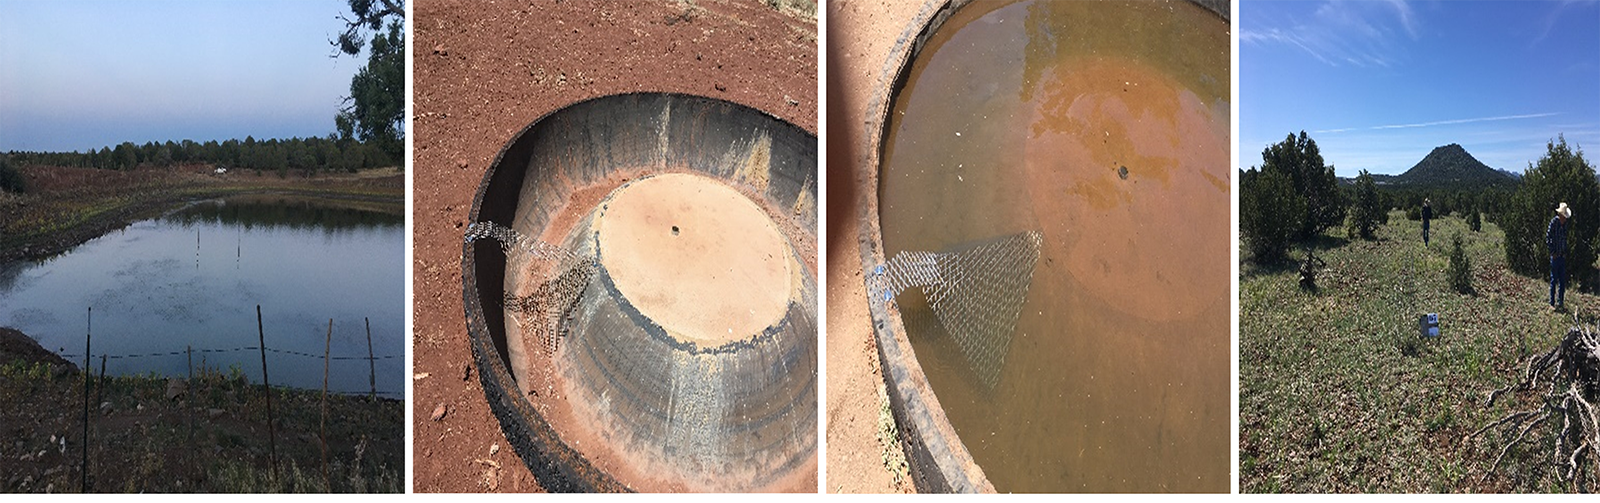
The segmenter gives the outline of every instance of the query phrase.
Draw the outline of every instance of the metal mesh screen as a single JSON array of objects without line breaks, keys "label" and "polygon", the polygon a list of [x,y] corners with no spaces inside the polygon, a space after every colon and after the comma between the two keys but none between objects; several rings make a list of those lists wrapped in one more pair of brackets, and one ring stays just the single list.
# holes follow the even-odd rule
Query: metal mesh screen
[{"label": "metal mesh screen", "polygon": [[486,238],[496,240],[506,254],[508,264],[515,263],[518,256],[527,261],[528,267],[547,272],[541,276],[533,293],[519,296],[511,292],[505,292],[504,305],[524,334],[531,334],[547,356],[555,353],[564,337],[568,319],[595,273],[596,265],[593,258],[579,255],[558,246],[535,239],[524,237],[512,229],[490,222],[476,222],[468,227],[464,238],[468,242]]},{"label": "metal mesh screen", "polygon": [[1038,232],[1029,231],[986,240],[957,245],[940,252],[902,251],[868,276],[869,289],[884,301],[889,301],[908,289],[921,288],[933,312],[967,359],[980,383],[991,390],[998,384],[1000,374],[1022,305],[1026,298],[1043,238]]}]

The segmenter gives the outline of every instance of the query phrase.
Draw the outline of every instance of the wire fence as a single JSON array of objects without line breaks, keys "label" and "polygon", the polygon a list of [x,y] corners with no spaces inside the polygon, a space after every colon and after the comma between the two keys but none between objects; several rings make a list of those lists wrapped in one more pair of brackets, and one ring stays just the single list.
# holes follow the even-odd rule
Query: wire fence
[{"label": "wire fence", "polygon": [[[132,359],[153,357],[182,356],[191,351],[196,354],[227,353],[249,351],[260,351],[264,348],[255,346],[220,349],[197,349],[122,355],[106,354],[94,355],[114,360],[121,359]],[[404,357],[402,355],[380,355],[376,356],[331,356],[327,357],[333,361],[350,360],[386,360]],[[321,359],[325,356],[296,351],[270,348],[264,350],[273,353]],[[59,355],[68,360],[81,359],[84,355],[78,354],[63,353]]]},{"label": "wire fence", "polygon": [[[328,392],[339,394],[368,394],[394,399],[403,399],[406,389],[378,389],[376,368],[371,368],[379,360],[387,360],[402,359],[403,354],[378,354],[371,356],[328,356],[290,349],[264,348],[260,346],[238,346],[238,348],[189,348],[172,351],[138,352],[131,354],[97,354],[89,359],[117,360],[155,359],[155,357],[210,356],[214,354],[230,354],[230,352],[260,352],[264,351],[285,356],[304,357],[317,360],[333,360],[333,362],[350,362],[350,360],[365,360],[371,369],[371,386],[367,389],[348,389],[328,388]],[[72,362],[83,362],[83,352],[61,352],[61,357]]]},{"label": "wire fence", "polygon": [[[85,336],[85,352],[81,354],[60,354],[64,359],[83,362],[83,391],[84,399],[82,440],[84,447],[80,463],[81,489],[86,492],[90,489],[88,447],[91,443],[89,434],[91,418],[91,387],[104,393],[106,374],[106,361],[113,359],[136,359],[187,356],[189,360],[189,381],[194,381],[193,358],[196,353],[202,355],[253,352],[261,354],[261,385],[263,390],[271,389],[267,353],[322,360],[324,364],[322,383],[321,416],[318,438],[322,452],[322,471],[325,487],[332,487],[329,473],[328,410],[327,394],[360,395],[365,394],[374,399],[381,395],[385,398],[404,399],[404,391],[378,391],[376,383],[376,360],[402,359],[403,355],[375,355],[372,348],[370,320],[365,318],[368,352],[367,356],[332,355],[333,319],[329,319],[324,354],[320,355],[299,351],[266,347],[260,305],[256,308],[259,345],[228,348],[196,348],[188,346],[181,350],[123,354],[100,353],[99,386],[92,386],[93,375],[92,362],[96,355],[92,350],[93,330],[93,309],[87,309],[87,330]],[[329,386],[329,374],[333,361],[354,361],[365,360],[369,363],[370,390],[335,390]],[[277,438],[272,405],[272,393],[262,393],[261,397],[265,404],[265,416],[268,432],[272,478],[277,479],[278,463]],[[210,371],[202,358],[202,375]]]},{"label": "wire fence", "polygon": [[[130,354],[111,354],[104,352],[91,356],[89,360],[121,360],[154,359],[158,357],[178,357],[211,356],[211,354],[230,354],[230,352],[260,352],[264,351],[285,356],[304,357],[317,360],[333,360],[333,362],[350,362],[350,360],[366,360],[369,368],[379,360],[387,360],[402,359],[403,354],[376,354],[376,356],[328,356],[290,349],[264,348],[260,346],[238,346],[238,348],[189,348],[172,351],[137,352]],[[371,386],[367,389],[344,389],[328,388],[328,392],[339,394],[368,394],[394,399],[403,399],[406,389],[378,389],[376,368],[371,368]],[[83,360],[83,352],[61,352],[60,356],[64,359],[82,364]]]}]

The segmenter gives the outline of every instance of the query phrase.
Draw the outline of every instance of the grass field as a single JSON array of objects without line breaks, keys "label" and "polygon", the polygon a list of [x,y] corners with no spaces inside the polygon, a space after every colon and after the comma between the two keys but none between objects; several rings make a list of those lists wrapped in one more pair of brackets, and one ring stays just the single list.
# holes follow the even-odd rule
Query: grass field
[{"label": "grass field", "polygon": [[[1471,232],[1459,215],[1435,220],[1431,246],[1423,247],[1420,223],[1394,211],[1375,241],[1347,240],[1342,229],[1331,231],[1316,244],[1316,254],[1329,264],[1318,277],[1318,292],[1301,290],[1294,267],[1266,268],[1242,263],[1240,280],[1239,427],[1240,491],[1248,493],[1273,492],[1560,492],[1568,490],[1551,459],[1554,431],[1543,426],[1514,448],[1493,476],[1485,477],[1505,435],[1496,431],[1468,441],[1464,437],[1512,411],[1537,406],[1533,393],[1523,393],[1483,409],[1486,393],[1518,379],[1528,357],[1556,345],[1577,316],[1590,325],[1600,308],[1596,296],[1567,291],[1568,312],[1554,313],[1547,305],[1548,283],[1507,270],[1500,227],[1485,221],[1481,232]],[[1471,262],[1474,294],[1465,296],[1451,289],[1446,278],[1451,237],[1460,234]],[[1421,339],[1416,318],[1424,313],[1439,313],[1441,337]],[[1295,250],[1292,257],[1299,261],[1305,250]]]},{"label": "grass field", "polygon": [[[323,423],[321,395],[317,390],[272,388],[273,429],[268,429],[266,391],[247,382],[242,370],[203,369],[192,379],[132,375],[93,379],[87,459],[89,492],[330,492],[395,493],[404,491],[404,401],[335,394],[328,398],[328,472],[324,479],[321,437]],[[0,444],[0,492],[77,492],[83,488],[83,378],[76,369],[63,370],[45,363],[12,361],[0,364]],[[176,380],[188,385],[181,396],[171,397],[168,386]],[[276,455],[276,471],[269,460]]]}]

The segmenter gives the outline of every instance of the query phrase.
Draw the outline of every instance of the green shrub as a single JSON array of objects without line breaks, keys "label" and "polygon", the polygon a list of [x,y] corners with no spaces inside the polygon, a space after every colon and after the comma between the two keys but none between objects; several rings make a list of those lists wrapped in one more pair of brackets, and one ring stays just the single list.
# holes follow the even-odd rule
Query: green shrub
[{"label": "green shrub", "polygon": [[1470,230],[1474,232],[1480,232],[1481,230],[1482,219],[1480,215],[1480,212],[1475,209],[1468,210],[1467,220],[1467,224]]},{"label": "green shrub", "polygon": [[1600,219],[1593,217],[1600,206],[1600,186],[1593,166],[1584,158],[1581,150],[1569,148],[1562,136],[1555,141],[1547,143],[1547,153],[1526,171],[1521,186],[1512,197],[1499,223],[1505,233],[1505,253],[1508,265],[1513,271],[1536,278],[1548,277],[1548,252],[1545,243],[1545,234],[1555,206],[1560,202],[1566,202],[1575,214],[1569,222],[1567,260],[1570,275],[1576,279],[1580,290],[1595,291],[1597,284],[1594,263],[1596,259],[1595,249],[1584,244],[1595,242],[1600,235]]},{"label": "green shrub", "polygon": [[1262,151],[1263,162],[1260,168],[1261,173],[1279,173],[1287,178],[1295,196],[1301,198],[1300,213],[1296,219],[1299,225],[1294,236],[1296,240],[1313,239],[1324,231],[1344,222],[1346,207],[1339,189],[1334,167],[1325,164],[1318,145],[1302,130],[1298,136],[1289,133],[1284,141],[1270,145]]},{"label": "green shrub", "polygon": [[1349,217],[1347,221],[1347,234],[1353,238],[1358,236],[1364,239],[1370,240],[1375,238],[1375,232],[1381,220],[1386,220],[1386,212],[1382,207],[1375,183],[1371,175],[1365,170],[1361,170],[1355,182],[1354,201],[1349,210]]},{"label": "green shrub", "polygon": [[1411,206],[1406,211],[1406,216],[1407,220],[1414,221],[1420,221],[1422,217],[1421,210],[1420,206]]},{"label": "green shrub", "polygon": [[1459,293],[1468,294],[1473,293],[1470,260],[1465,253],[1460,235],[1456,235],[1453,239],[1453,248],[1449,255],[1449,266],[1448,277],[1451,287]]},{"label": "green shrub", "polygon": [[1288,176],[1277,172],[1261,172],[1251,169],[1241,179],[1240,220],[1240,231],[1253,260],[1259,264],[1277,264],[1286,259],[1291,241],[1300,228],[1305,206],[1304,199],[1298,195]]},{"label": "green shrub", "polygon": [[0,191],[16,193],[23,193],[27,191],[27,183],[20,171],[13,167],[10,162],[9,156],[0,153]]}]

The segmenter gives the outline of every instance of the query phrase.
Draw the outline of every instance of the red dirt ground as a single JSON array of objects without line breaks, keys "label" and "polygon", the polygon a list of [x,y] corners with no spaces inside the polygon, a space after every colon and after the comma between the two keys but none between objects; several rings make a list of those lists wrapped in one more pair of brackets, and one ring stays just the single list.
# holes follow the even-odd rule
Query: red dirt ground
[{"label": "red dirt ground", "polygon": [[880,400],[877,389],[884,383],[877,367],[878,356],[867,311],[858,242],[861,190],[877,173],[859,161],[867,133],[863,127],[868,102],[886,78],[883,71],[897,39],[922,7],[918,2],[872,2],[844,0],[828,3],[828,79],[829,113],[826,244],[827,248],[826,411],[827,493],[881,493],[914,491],[909,480],[897,480],[884,463],[886,446],[877,439]]},{"label": "red dirt ground", "polygon": [[[724,99],[760,109],[815,133],[817,129],[817,38],[814,17],[786,9],[780,13],[763,3],[718,1],[628,5],[542,0],[530,2],[419,1],[414,5],[413,286],[413,489],[418,492],[542,491],[508,443],[488,407],[474,371],[461,305],[460,242],[474,194],[489,163],[512,135],[538,117],[572,103],[597,96],[638,91],[678,92]],[[447,413],[438,421],[430,418],[441,405]]]}]

